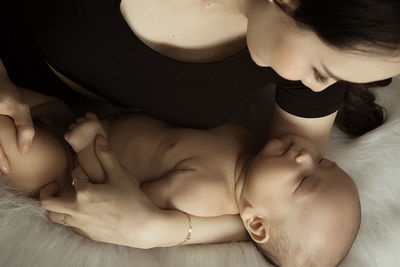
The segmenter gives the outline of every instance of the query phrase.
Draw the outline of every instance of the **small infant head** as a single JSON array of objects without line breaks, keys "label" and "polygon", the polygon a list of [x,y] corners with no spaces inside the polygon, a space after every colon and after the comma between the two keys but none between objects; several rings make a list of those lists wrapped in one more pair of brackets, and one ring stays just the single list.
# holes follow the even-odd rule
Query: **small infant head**
[{"label": "small infant head", "polygon": [[291,135],[287,135],[268,142],[252,161],[245,170],[245,178],[240,198],[238,201],[240,214],[244,224],[251,237],[267,259],[276,265],[288,267],[297,266],[311,266],[325,267],[336,266],[348,252],[357,234],[360,223],[361,211],[359,198],[357,189],[351,177],[331,161],[324,159],[312,143],[301,137]]},{"label": "small infant head", "polygon": [[4,154],[7,158],[11,166],[11,170],[9,174],[2,176],[2,180],[7,184],[11,185],[16,191],[30,195],[34,195],[43,186],[59,177],[63,177],[67,176],[68,164],[67,152],[62,142],[53,135],[46,131],[36,128],[36,132],[32,142],[31,148],[27,154],[21,153],[17,143],[17,131],[14,123],[10,117],[0,115],[0,143]]}]

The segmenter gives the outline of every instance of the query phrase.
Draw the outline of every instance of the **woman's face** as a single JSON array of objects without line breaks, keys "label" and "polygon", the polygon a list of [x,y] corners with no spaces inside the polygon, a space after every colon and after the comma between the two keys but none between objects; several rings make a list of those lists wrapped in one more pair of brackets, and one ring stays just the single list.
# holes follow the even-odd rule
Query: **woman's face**
[{"label": "woman's face", "polygon": [[282,11],[277,5],[266,0],[254,0],[247,11],[248,21],[247,42],[250,53],[257,65],[272,67],[279,75],[288,80],[300,81],[315,92],[323,90],[338,80],[356,83],[366,83],[386,79],[400,74],[400,56],[389,57],[373,56],[352,51],[346,51],[333,48],[322,42],[315,33],[309,30],[299,28],[291,17]]}]

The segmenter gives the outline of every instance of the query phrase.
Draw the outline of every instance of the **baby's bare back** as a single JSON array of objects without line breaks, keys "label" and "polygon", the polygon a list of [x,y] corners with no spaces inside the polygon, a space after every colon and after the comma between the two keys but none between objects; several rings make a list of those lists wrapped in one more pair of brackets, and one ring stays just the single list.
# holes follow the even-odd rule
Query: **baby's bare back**
[{"label": "baby's bare back", "polygon": [[234,181],[236,161],[239,155],[249,149],[253,149],[252,139],[249,133],[241,127],[227,124],[217,128],[206,130],[200,130],[174,127],[146,116],[135,114],[131,114],[105,119],[102,123],[108,135],[109,141],[121,164],[141,181],[143,190],[156,205],[162,208],[182,210],[193,215],[204,216],[216,216],[224,214],[233,214],[237,213],[234,197]]}]

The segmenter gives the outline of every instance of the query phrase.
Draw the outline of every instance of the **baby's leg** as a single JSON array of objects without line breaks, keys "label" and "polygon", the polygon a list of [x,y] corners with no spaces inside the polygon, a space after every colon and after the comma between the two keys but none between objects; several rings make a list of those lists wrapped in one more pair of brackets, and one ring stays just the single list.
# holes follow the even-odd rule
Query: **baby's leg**
[{"label": "baby's leg", "polygon": [[96,183],[101,183],[105,180],[105,175],[104,171],[97,158],[95,152],[95,139],[97,135],[102,135],[107,137],[107,135],[99,120],[95,114],[91,113],[86,113],[84,117],[77,119],[75,123],[70,126],[69,130],[65,135],[65,140],[71,145],[73,149],[77,154],[77,158],[79,163],[90,178],[91,182]]}]

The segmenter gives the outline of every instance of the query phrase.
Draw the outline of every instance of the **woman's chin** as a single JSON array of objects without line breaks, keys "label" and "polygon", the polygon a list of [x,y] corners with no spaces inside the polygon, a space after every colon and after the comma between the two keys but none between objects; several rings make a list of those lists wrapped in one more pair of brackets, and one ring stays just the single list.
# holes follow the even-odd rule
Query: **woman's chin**
[{"label": "woman's chin", "polygon": [[253,61],[256,64],[261,67],[268,67],[268,64],[265,63],[261,60],[260,59],[255,53],[250,52],[250,55]]}]

